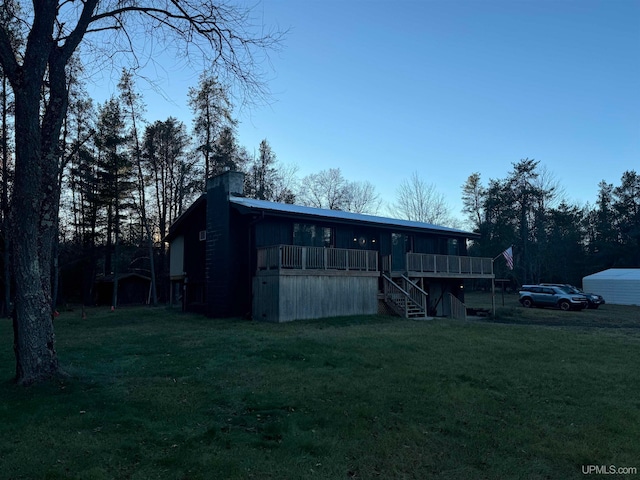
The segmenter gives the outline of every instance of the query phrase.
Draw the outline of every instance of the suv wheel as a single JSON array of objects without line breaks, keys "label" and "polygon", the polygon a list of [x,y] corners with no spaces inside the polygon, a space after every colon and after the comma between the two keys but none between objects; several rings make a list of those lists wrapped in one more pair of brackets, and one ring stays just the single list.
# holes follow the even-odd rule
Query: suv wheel
[{"label": "suv wheel", "polygon": [[571,308],[571,306],[569,302],[565,300],[564,300],[560,302],[559,306],[561,310],[566,311],[570,310]]},{"label": "suv wheel", "polygon": [[533,307],[533,303],[531,298],[524,298],[522,301],[522,305],[527,308],[529,308]]}]

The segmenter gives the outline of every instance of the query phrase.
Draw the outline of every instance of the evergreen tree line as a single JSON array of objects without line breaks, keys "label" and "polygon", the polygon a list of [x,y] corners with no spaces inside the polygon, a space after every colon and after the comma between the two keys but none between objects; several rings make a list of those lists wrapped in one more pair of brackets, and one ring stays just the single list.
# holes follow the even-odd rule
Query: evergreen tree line
[{"label": "evergreen tree line", "polygon": [[[562,188],[537,161],[529,158],[514,163],[512,171],[503,179],[492,179],[484,185],[479,172],[469,176],[462,189],[463,209],[473,229],[481,238],[470,247],[471,255],[496,258],[494,263],[496,278],[508,278],[515,285],[543,282],[581,284],[583,276],[609,268],[640,267],[640,176],[634,170],[624,171],[618,186],[601,181],[595,205],[574,206],[563,198]],[[515,266],[509,271],[499,254],[509,246],[513,247]]]},{"label": "evergreen tree line", "polygon": [[[240,170],[246,173],[245,191],[253,198],[292,203],[295,196],[289,184],[293,171],[279,165],[267,140],[263,140],[254,156],[237,143],[233,108],[227,88],[214,77],[202,74],[197,87],[188,91],[189,105],[194,116],[191,133],[184,123],[173,117],[150,123],[146,121],[143,97],[136,91],[132,73],[123,70],[118,86],[118,94],[96,106],[78,79],[83,68],[76,63],[69,67],[69,106],[60,139],[60,178],[63,185],[58,223],[59,236],[52,268],[54,296],[58,303],[77,302],[90,305],[99,300],[118,305],[118,281],[125,274],[136,274],[153,279],[148,300],[153,304],[167,300],[169,262],[163,240],[170,226],[206,188],[206,179],[226,170]],[[0,86],[2,194],[1,207],[3,283],[5,287],[2,304],[6,314],[11,292],[9,247],[6,242],[13,175],[13,97],[3,75]],[[106,284],[112,298],[100,298],[100,284]]]},{"label": "evergreen tree line", "polygon": [[[64,185],[58,222],[59,238],[53,257],[54,298],[61,302],[81,302],[89,306],[99,300],[98,286],[105,281],[111,298],[101,300],[117,306],[118,280],[125,274],[137,274],[153,279],[148,299],[152,304],[167,301],[169,263],[164,239],[172,222],[206,189],[206,179],[226,170],[245,171],[245,194],[258,199],[377,214],[382,203],[372,184],[345,180],[339,169],[328,169],[297,180],[295,167],[280,165],[267,140],[262,140],[255,155],[237,143],[233,106],[227,88],[210,75],[202,74],[196,87],[189,90],[188,99],[194,117],[190,132],[184,123],[173,117],[148,123],[145,118],[145,105],[129,72],[123,71],[116,95],[97,107],[77,79],[83,75],[80,63],[69,65],[69,107],[60,139],[60,178]],[[463,187],[463,206],[472,230],[481,236],[470,248],[470,255],[496,258],[496,277],[509,279],[516,285],[542,281],[580,283],[583,276],[610,267],[640,267],[640,178],[635,171],[624,172],[619,187],[601,181],[596,205],[575,206],[562,199],[562,189],[535,160],[527,159],[517,162],[505,179],[491,179],[485,186],[479,173],[472,174]],[[3,307],[7,305],[11,294],[9,249],[6,241],[12,182],[12,94],[2,76],[0,100],[2,183],[1,191]],[[432,209],[436,203],[418,187],[397,195],[411,204],[420,199]],[[498,255],[510,245],[515,253],[515,270],[508,271]],[[412,219],[415,213],[398,211],[393,214]],[[417,216],[415,220],[439,222]],[[420,180],[416,171],[413,182]]]},{"label": "evergreen tree line", "polygon": [[[343,177],[340,169],[330,169],[298,179],[296,166],[280,164],[268,141],[264,139],[253,154],[238,143],[236,137],[237,121],[234,116],[228,88],[211,75],[201,74],[197,87],[189,89],[188,100],[193,116],[191,129],[174,117],[148,122],[143,98],[136,90],[133,74],[123,70],[116,95],[97,106],[79,79],[84,75],[81,63],[73,60],[68,67],[69,105],[61,133],[59,148],[59,177],[62,189],[52,270],[54,303],[78,303],[91,306],[97,302],[118,306],[119,279],[124,275],[135,274],[152,279],[148,301],[154,304],[168,300],[169,284],[169,263],[164,239],[171,225],[206,188],[206,179],[228,170],[244,171],[245,175],[245,195],[258,199],[375,214],[381,202],[370,182],[352,182]],[[0,296],[3,313],[7,314],[11,296],[11,274],[7,231],[13,178],[13,96],[1,70],[0,96],[2,172],[1,204],[2,280],[4,291]]]}]

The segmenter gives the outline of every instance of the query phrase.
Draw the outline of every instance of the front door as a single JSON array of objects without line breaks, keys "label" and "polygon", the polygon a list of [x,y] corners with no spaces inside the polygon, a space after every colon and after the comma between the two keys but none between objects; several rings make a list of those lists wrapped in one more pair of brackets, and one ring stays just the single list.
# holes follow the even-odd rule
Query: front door
[{"label": "front door", "polygon": [[392,271],[406,271],[406,262],[407,242],[408,240],[407,235],[398,233],[392,233]]}]

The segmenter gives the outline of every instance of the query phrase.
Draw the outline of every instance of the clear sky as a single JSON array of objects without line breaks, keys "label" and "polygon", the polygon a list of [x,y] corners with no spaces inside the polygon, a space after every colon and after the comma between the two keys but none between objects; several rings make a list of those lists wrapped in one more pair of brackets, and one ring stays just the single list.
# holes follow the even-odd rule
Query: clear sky
[{"label": "clear sky", "polygon": [[[415,171],[445,195],[454,216],[461,217],[461,187],[469,175],[479,171],[485,184],[491,178],[506,178],[514,162],[524,158],[538,159],[564,188],[569,201],[580,204],[594,202],[601,179],[618,186],[623,170],[640,170],[640,0],[508,1],[478,0],[429,1],[347,0],[261,0],[254,13],[267,24],[290,30],[281,52],[271,54],[270,83],[272,104],[239,112],[239,143],[252,151],[266,137],[281,162],[298,164],[300,176],[339,166],[348,180],[369,180],[385,201],[393,202],[398,185]],[[186,97],[187,87],[196,85],[197,73],[172,74],[165,88],[174,101],[171,105],[144,92],[150,121],[175,115],[191,126]]]}]

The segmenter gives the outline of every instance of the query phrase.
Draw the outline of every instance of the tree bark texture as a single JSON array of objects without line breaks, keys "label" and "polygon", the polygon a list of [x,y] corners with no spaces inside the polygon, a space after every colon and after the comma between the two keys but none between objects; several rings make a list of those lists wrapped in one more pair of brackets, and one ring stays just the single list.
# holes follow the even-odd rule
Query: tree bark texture
[{"label": "tree bark texture", "polygon": [[[22,66],[7,56],[7,44],[3,41],[3,62],[14,92],[15,108],[16,158],[13,198],[11,210],[11,237],[15,286],[14,335],[14,350],[16,358],[16,381],[20,384],[32,384],[57,375],[59,367],[55,346],[51,292],[51,278],[54,240],[57,234],[56,223],[61,186],[57,183],[59,168],[59,137],[68,102],[65,67],[72,50],[66,52],[56,46],[51,39],[58,2],[46,1],[37,6]],[[42,85],[48,69],[49,83],[47,99],[42,103]]]},{"label": "tree bark texture", "polygon": [[16,166],[12,208],[12,225],[13,269],[15,281],[14,348],[16,359],[16,382],[23,384],[31,384],[57,374],[59,367],[56,353],[51,304],[51,263],[54,220],[51,199],[47,199],[46,191],[52,196],[55,185],[49,184],[46,189],[42,188],[46,177],[43,165],[39,119],[39,102],[33,102],[33,94],[20,92],[16,94],[16,114],[15,121],[16,135],[29,141],[16,142]]}]

